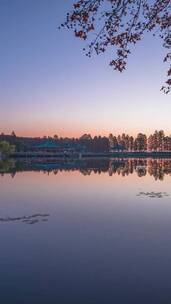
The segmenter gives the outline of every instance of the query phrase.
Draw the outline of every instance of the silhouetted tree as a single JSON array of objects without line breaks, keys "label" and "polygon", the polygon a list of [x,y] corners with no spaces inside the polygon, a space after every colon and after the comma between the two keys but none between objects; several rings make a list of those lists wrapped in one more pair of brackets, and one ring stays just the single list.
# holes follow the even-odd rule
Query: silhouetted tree
[{"label": "silhouetted tree", "polygon": [[129,136],[129,149],[131,152],[134,148],[134,140],[133,136]]},{"label": "silhouetted tree", "polygon": [[147,138],[145,134],[139,133],[136,138],[134,142],[134,150],[137,151],[146,151],[147,149]]},{"label": "silhouetted tree", "polygon": [[166,151],[171,151],[171,137],[167,136],[165,136],[164,139],[163,150]]},{"label": "silhouetted tree", "polygon": [[12,131],[11,136],[16,137],[16,135],[14,131]]},{"label": "silhouetted tree", "polygon": [[54,137],[54,138],[56,142],[59,138],[58,135],[55,134]]},{"label": "silhouetted tree", "polygon": [[169,136],[167,139],[167,144],[166,141],[165,135],[163,130],[157,131],[157,130],[153,133],[155,134],[150,135],[148,139],[148,150],[153,151],[157,151],[170,150],[170,145],[168,144],[169,142]]},{"label": "silhouetted tree", "polygon": [[110,149],[113,148],[118,145],[117,139],[115,135],[114,137],[113,134],[109,134],[109,138],[108,136],[109,142],[109,147]]},{"label": "silhouetted tree", "polygon": [[14,152],[15,150],[15,146],[11,145],[6,141],[0,141],[0,151],[4,156],[8,156],[9,154]]},{"label": "silhouetted tree", "polygon": [[156,130],[154,134],[149,136],[148,141],[148,150],[151,151],[157,151],[158,144],[157,141],[157,132]]}]

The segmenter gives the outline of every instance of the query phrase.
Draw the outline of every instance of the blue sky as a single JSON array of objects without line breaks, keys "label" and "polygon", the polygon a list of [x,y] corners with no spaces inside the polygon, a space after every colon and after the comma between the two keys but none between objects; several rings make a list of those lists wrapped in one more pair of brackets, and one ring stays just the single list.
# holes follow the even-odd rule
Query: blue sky
[{"label": "blue sky", "polygon": [[59,31],[57,27],[65,18],[66,13],[72,6],[73,0],[12,0],[0,0],[0,7],[0,105],[0,132],[10,133],[13,129],[18,135],[37,136],[57,134],[61,136],[79,136],[84,133],[100,134],[119,133],[124,132],[134,134],[140,131],[148,134],[156,129],[164,129],[167,134],[171,134],[170,116],[171,108],[171,95],[165,95],[159,90],[165,79],[167,66],[162,63],[164,53],[162,43],[159,39],[148,36],[136,46],[128,62],[127,70],[121,74],[112,70],[108,65],[112,55],[112,50],[104,55],[94,56],[90,59],[86,57],[82,50],[86,43],[75,38],[72,32],[64,30]]}]

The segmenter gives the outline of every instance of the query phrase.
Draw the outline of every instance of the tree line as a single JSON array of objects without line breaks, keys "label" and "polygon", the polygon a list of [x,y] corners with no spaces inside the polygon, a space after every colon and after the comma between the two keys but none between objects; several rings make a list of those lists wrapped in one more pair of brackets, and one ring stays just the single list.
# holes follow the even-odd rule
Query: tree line
[{"label": "tree line", "polygon": [[152,134],[150,134],[147,138],[147,134],[139,133],[135,138],[132,136],[124,134],[116,136],[112,134],[109,135],[109,144],[110,148],[120,145],[124,150],[131,151],[153,151],[157,152],[164,151],[171,151],[171,136],[166,136],[163,130],[159,130],[161,131],[156,131]]},{"label": "tree line", "polygon": [[16,151],[27,151],[31,149],[37,145],[44,142],[48,140],[53,142],[60,146],[69,145],[75,147],[79,145],[89,152],[96,152],[103,153],[111,151],[128,151],[132,152],[134,151],[141,152],[150,151],[152,152],[171,151],[171,136],[165,135],[164,130],[159,130],[161,131],[156,131],[148,136],[142,133],[138,133],[135,137],[131,135],[124,133],[120,135],[109,134],[109,136],[91,136],[91,134],[85,134],[78,138],[60,137],[57,134],[52,137],[38,137],[34,138],[28,137],[20,137],[16,136],[14,132],[10,135],[4,135],[3,132],[0,136],[0,142],[5,141],[16,148]]},{"label": "tree line", "polygon": [[152,134],[148,135],[142,133],[138,133],[136,137],[124,133],[120,135],[115,135],[111,133],[108,137],[104,136],[91,136],[91,134],[85,134],[78,138],[58,138],[57,134],[54,137],[57,142],[62,144],[67,141],[70,142],[75,142],[80,144],[86,147],[87,151],[94,152],[99,152],[120,151],[134,151],[141,152],[150,151],[152,152],[171,151],[171,136],[166,136],[163,130],[156,131]]},{"label": "tree line", "polygon": [[90,134],[84,134],[84,135],[80,137],[79,142],[83,144],[87,147],[89,151],[96,152],[119,151],[136,151],[140,152],[149,151],[159,152],[164,151],[171,151],[171,136],[166,136],[163,130],[159,130],[161,131],[156,131],[148,136],[146,134],[140,133],[135,137],[129,135],[124,133],[121,135],[114,135],[111,133],[108,137],[104,137],[98,136],[93,137],[92,138]]}]

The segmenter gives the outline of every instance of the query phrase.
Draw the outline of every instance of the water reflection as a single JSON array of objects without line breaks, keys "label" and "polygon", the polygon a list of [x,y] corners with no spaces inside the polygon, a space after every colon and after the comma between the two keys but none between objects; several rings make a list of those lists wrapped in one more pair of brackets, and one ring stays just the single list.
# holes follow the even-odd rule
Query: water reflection
[{"label": "water reflection", "polygon": [[139,196],[145,196],[151,198],[162,198],[167,197],[170,195],[168,193],[164,192],[156,192],[153,191],[149,192],[140,192],[136,195]]},{"label": "water reflection", "polygon": [[55,175],[62,171],[73,171],[77,170],[84,175],[90,175],[93,173],[99,174],[104,173],[108,173],[110,177],[115,174],[120,175],[124,177],[134,173],[139,177],[142,177],[148,175],[153,176],[157,180],[163,180],[165,175],[171,175],[171,159],[124,159],[117,158],[113,159],[92,159],[62,160],[53,160],[49,159],[47,160],[41,159],[20,161],[10,160],[0,162],[0,173],[2,176],[7,173],[10,173],[13,178],[17,172],[30,171],[42,171],[47,174],[53,173]]},{"label": "water reflection", "polygon": [[[109,159],[51,160],[35,160],[22,161],[7,161],[0,164],[0,171],[3,177],[0,176],[0,234],[1,243],[0,258],[1,280],[0,286],[2,303],[22,303],[26,304],[35,303],[56,303],[66,304],[71,303],[115,303],[120,304],[134,303],[143,304],[148,302],[157,304],[170,303],[170,277],[171,269],[170,265],[171,249],[170,235],[171,227],[171,196],[170,185],[171,159]],[[160,179],[165,182],[155,182]]]},{"label": "water reflection", "polygon": [[32,225],[37,223],[41,221],[45,222],[48,221],[48,217],[51,215],[48,214],[34,214],[29,216],[13,217],[6,217],[2,218],[1,216],[0,221],[0,223],[19,222],[21,222]]}]

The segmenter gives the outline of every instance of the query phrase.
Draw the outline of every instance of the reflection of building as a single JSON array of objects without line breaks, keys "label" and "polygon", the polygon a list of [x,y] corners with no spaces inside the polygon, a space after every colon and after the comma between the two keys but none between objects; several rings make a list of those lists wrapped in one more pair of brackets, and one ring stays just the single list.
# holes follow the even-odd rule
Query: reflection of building
[{"label": "reflection of building", "polygon": [[[48,175],[52,172],[55,174],[62,171],[70,171],[79,170],[82,174],[86,175],[90,175],[92,173],[98,174],[107,172],[111,176],[116,174],[121,176],[126,177],[131,174],[141,177],[148,175],[152,176],[157,180],[163,180],[165,175],[171,176],[171,159],[143,159],[135,158],[137,159],[129,158],[117,157],[101,159],[102,158],[87,158],[85,157],[81,158],[75,157],[69,157],[70,155],[68,153],[67,157],[59,157],[53,158],[50,153],[50,157],[46,157],[46,152],[45,157],[35,158],[29,159],[25,158],[21,161],[22,160],[8,160],[0,161],[0,175],[2,176],[7,173],[14,177],[16,172],[33,171],[42,171]],[[42,146],[41,149],[47,148],[48,147]],[[55,150],[58,147],[53,146]]]}]

